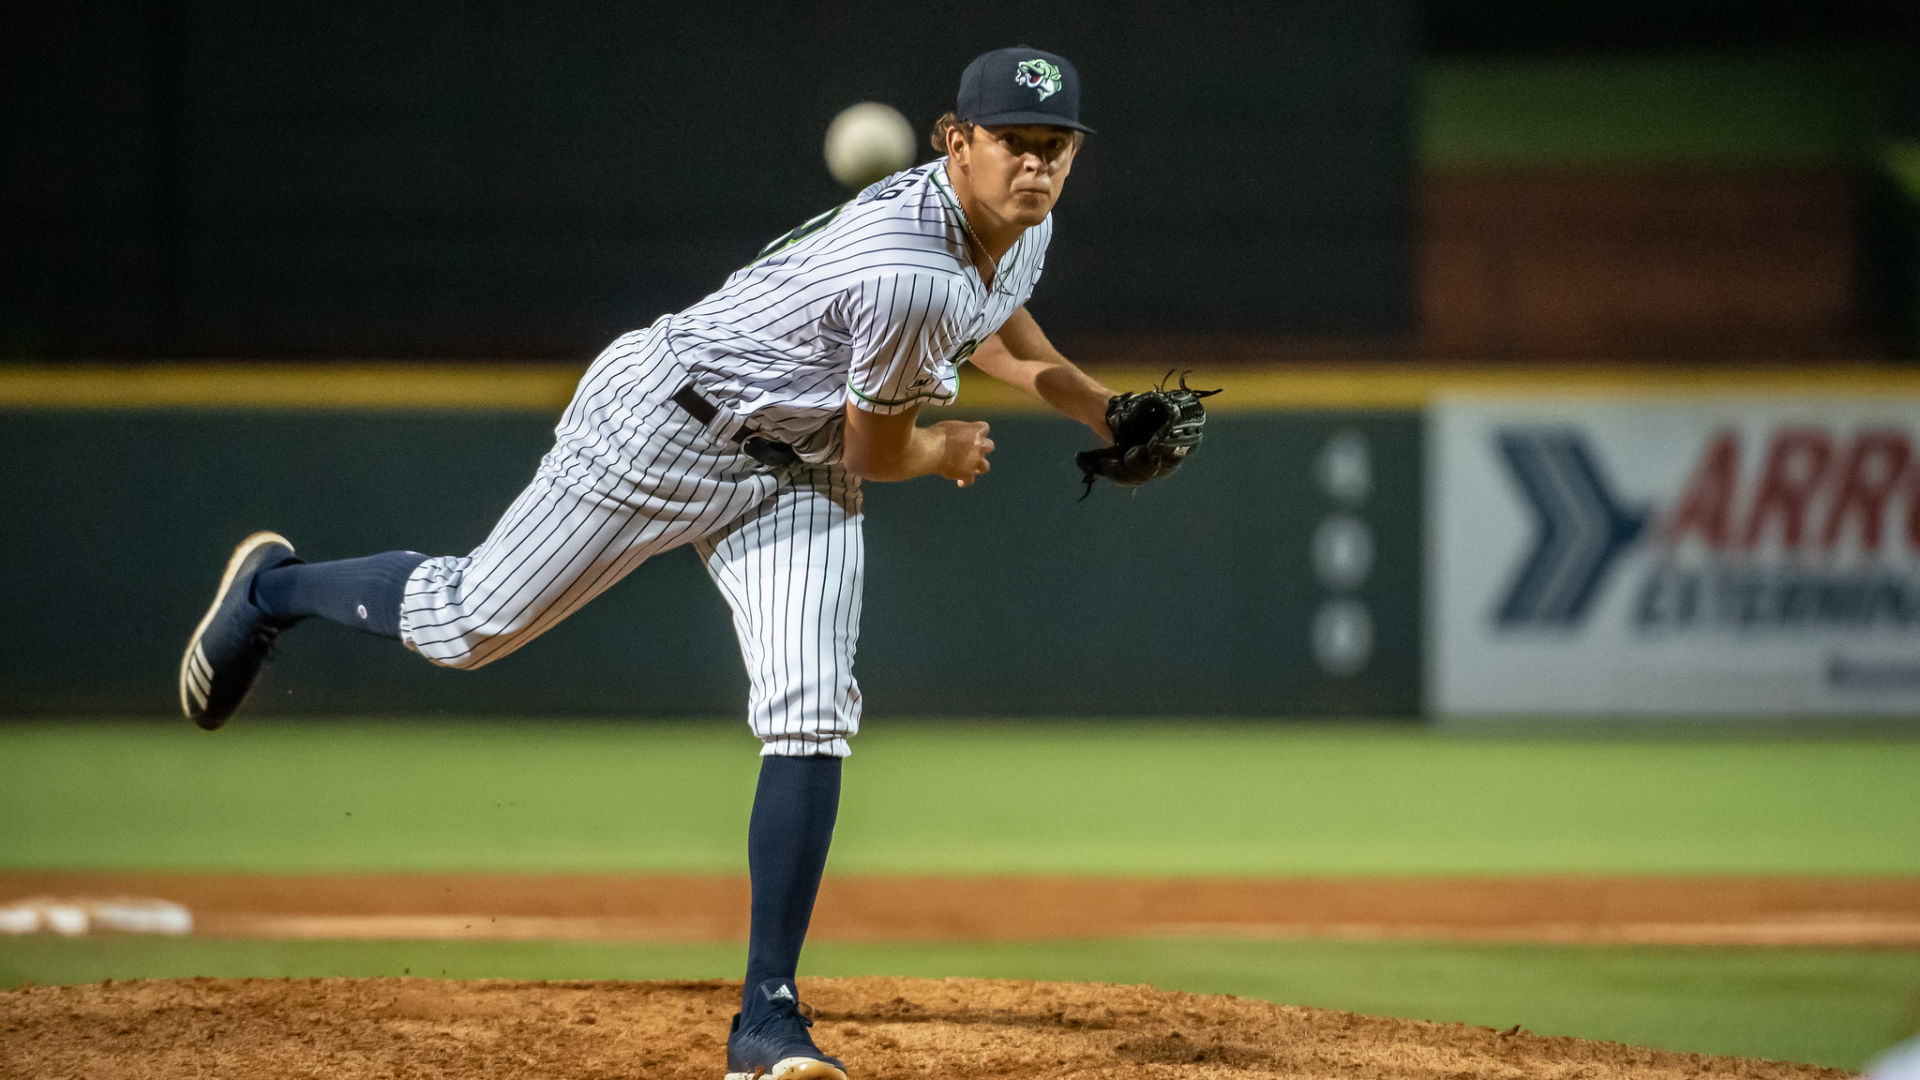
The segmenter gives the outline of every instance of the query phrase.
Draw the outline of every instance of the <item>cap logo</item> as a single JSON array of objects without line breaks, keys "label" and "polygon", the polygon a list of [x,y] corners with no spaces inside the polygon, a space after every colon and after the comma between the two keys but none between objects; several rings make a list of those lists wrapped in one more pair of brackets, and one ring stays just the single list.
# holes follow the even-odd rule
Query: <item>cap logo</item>
[{"label": "cap logo", "polygon": [[1043,101],[1060,89],[1062,75],[1059,68],[1047,60],[1037,58],[1020,62],[1017,66],[1015,80],[1016,84],[1027,87],[1034,88],[1038,91],[1038,100]]}]

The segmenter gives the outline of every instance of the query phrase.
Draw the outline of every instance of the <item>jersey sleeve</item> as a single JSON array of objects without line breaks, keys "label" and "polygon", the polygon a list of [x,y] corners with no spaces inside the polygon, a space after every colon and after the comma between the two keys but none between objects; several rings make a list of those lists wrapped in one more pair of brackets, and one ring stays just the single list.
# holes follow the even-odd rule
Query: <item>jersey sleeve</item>
[{"label": "jersey sleeve", "polygon": [[939,370],[952,346],[949,311],[955,301],[955,285],[949,278],[931,274],[899,274],[863,281],[847,294],[845,315],[851,350],[847,384],[849,399],[861,410],[885,415],[899,413],[920,404],[945,402],[953,397],[953,387]]}]

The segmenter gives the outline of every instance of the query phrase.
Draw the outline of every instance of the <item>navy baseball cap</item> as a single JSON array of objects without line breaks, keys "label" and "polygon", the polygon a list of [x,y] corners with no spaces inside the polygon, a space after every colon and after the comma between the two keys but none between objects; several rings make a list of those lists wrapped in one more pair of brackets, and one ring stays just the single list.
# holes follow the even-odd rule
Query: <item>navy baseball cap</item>
[{"label": "navy baseball cap", "polygon": [[959,120],[985,126],[1029,124],[1056,126],[1092,133],[1079,119],[1081,88],[1077,70],[1071,62],[1058,55],[1022,45],[990,51],[974,59],[963,72],[954,113]]}]

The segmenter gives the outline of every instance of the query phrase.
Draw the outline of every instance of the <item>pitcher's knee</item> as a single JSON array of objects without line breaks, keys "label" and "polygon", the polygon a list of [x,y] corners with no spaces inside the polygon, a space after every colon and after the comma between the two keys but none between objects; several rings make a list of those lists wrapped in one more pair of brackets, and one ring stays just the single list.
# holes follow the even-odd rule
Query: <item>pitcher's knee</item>
[{"label": "pitcher's knee", "polygon": [[403,644],[437,666],[458,670],[473,670],[486,665],[496,658],[467,645],[465,639],[455,639],[451,641],[441,641],[425,646],[403,636]]},{"label": "pitcher's knee", "polygon": [[474,670],[510,653],[538,634],[535,625],[540,609],[535,605],[520,604],[508,610],[490,610],[502,606],[485,585],[467,576],[472,560],[459,557],[445,557],[424,562],[410,579],[401,614],[401,639],[406,646],[436,665],[459,670]]},{"label": "pitcher's knee", "polygon": [[473,670],[491,663],[511,653],[538,636],[539,628],[527,620],[518,621],[488,620],[484,621],[458,622],[415,628],[403,628],[402,640],[412,649],[436,665],[461,670]]},{"label": "pitcher's knee", "polygon": [[851,753],[847,742],[858,732],[861,715],[861,696],[857,685],[849,674],[842,677],[803,681],[785,686],[775,686],[751,702],[750,721],[755,733],[763,742],[763,756],[802,756],[821,754],[843,757]]}]

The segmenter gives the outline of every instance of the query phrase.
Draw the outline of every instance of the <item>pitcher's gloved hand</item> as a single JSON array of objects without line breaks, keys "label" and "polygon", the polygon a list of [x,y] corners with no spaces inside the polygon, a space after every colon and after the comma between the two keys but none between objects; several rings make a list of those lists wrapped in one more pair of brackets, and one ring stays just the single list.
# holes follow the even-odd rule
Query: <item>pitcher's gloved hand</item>
[{"label": "pitcher's gloved hand", "polygon": [[1091,492],[1095,479],[1103,477],[1122,486],[1135,486],[1172,474],[1200,443],[1206,415],[1200,400],[1221,391],[1188,388],[1184,372],[1177,387],[1169,388],[1164,384],[1146,392],[1121,394],[1109,399],[1105,419],[1115,439],[1111,446],[1078,453],[1075,459],[1087,488],[1082,498]]}]

